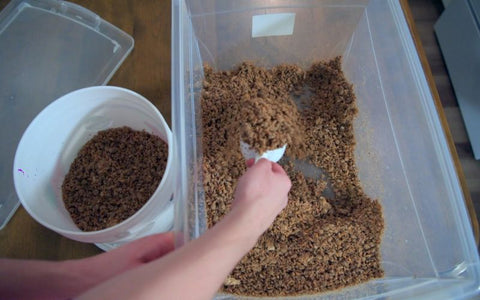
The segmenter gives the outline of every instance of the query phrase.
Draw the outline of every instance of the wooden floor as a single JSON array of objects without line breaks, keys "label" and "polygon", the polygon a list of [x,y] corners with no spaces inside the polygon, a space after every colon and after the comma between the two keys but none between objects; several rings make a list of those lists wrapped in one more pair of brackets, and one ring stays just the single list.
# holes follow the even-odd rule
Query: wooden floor
[{"label": "wooden floor", "polygon": [[444,8],[441,0],[408,0],[413,15],[414,21],[429,62],[448,122],[462,166],[476,211],[477,219],[480,215],[480,162],[474,159],[471,147],[457,102],[448,74],[433,28],[434,24],[441,14]]}]

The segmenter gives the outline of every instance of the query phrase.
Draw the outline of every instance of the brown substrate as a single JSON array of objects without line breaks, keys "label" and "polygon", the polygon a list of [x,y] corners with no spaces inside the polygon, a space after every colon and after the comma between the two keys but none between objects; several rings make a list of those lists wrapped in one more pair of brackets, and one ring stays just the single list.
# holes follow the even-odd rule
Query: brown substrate
[{"label": "brown substrate", "polygon": [[[204,85],[201,102],[203,133],[203,173],[208,226],[214,225],[229,209],[237,179],[245,172],[245,163],[240,151],[239,140],[243,140],[255,148],[259,153],[288,144],[285,158],[280,162],[291,178],[293,185],[289,195],[288,205],[254,247],[241,261],[226,280],[222,290],[227,293],[257,296],[269,296],[311,294],[337,289],[384,276],[380,263],[380,244],[384,226],[381,207],[377,200],[372,199],[363,193],[354,159],[355,140],[353,126],[353,121],[357,113],[356,99],[351,84],[347,82],[341,69],[341,57],[329,61],[315,63],[306,72],[294,65],[280,65],[268,70],[249,63],[243,63],[233,70],[216,72],[206,66]],[[302,173],[299,161],[321,171],[314,176],[307,177]]]},{"label": "brown substrate", "polygon": [[121,222],[134,214],[146,203],[156,190],[163,176],[166,167],[168,154],[168,146],[161,138],[143,131],[137,131],[127,127],[121,127],[100,131],[82,147],[69,169],[62,185],[62,194],[65,205],[76,225],[83,231],[101,230]]}]

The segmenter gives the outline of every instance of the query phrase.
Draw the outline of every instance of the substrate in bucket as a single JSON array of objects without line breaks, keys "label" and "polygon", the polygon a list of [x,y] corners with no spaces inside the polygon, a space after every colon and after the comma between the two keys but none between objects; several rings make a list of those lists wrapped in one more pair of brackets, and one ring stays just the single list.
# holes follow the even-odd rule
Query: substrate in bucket
[{"label": "substrate in bucket", "polygon": [[[170,230],[173,223],[173,193],[175,173],[173,159],[173,143],[172,134],[160,112],[147,99],[136,93],[119,87],[101,86],[77,90],[60,98],[48,106],[34,119],[25,132],[18,146],[15,158],[13,172],[16,191],[22,204],[32,217],[46,227],[64,236],[78,241],[95,243],[103,249],[109,249],[126,242],[151,234]],[[161,138],[168,146],[168,155],[166,167],[160,183],[151,197],[137,212],[122,222],[102,230],[90,231],[82,231],[76,226],[64,205],[62,197],[62,183],[71,165],[81,147],[100,131],[125,126],[140,131],[145,131]]]}]

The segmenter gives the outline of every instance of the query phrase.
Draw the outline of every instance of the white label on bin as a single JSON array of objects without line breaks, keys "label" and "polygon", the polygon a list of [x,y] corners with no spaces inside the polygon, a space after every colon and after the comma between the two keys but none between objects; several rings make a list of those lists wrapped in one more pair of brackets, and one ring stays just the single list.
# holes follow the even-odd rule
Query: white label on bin
[{"label": "white label on bin", "polygon": [[277,14],[271,14],[257,15],[253,16],[252,21],[252,38],[258,37],[273,36],[292,35],[293,34],[295,19],[295,13],[279,13]]}]

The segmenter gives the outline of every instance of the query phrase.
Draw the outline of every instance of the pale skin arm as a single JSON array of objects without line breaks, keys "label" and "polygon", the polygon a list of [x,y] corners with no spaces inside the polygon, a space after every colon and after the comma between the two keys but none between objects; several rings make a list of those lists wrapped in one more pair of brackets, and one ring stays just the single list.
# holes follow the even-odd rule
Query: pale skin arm
[{"label": "pale skin arm", "polygon": [[99,285],[82,295],[79,299],[187,299],[211,299],[215,294],[225,279],[242,257],[253,247],[260,236],[271,224],[287,203],[287,196],[291,183],[285,172],[279,165],[263,159],[256,164],[239,180],[231,212],[212,228],[199,238],[162,258],[140,267],[124,273],[104,283]]},{"label": "pale skin arm", "polygon": [[[196,240],[173,252],[173,233],[159,234],[143,238],[106,253],[84,259],[54,262],[31,260],[0,259],[0,298],[13,299],[64,299],[73,297],[90,290],[80,298],[120,299],[137,298],[151,299],[208,299],[212,297],[226,277],[246,252],[253,247],[257,239],[270,225],[287,203],[287,194],[292,184],[281,167],[265,160],[261,160],[239,180],[231,212],[219,223]],[[251,166],[253,162],[247,163]]]},{"label": "pale skin arm", "polygon": [[119,274],[131,269],[150,262],[173,250],[174,246],[172,233],[164,233],[140,239],[115,250],[85,259],[69,260],[58,262],[32,260],[0,259],[0,299],[64,299],[71,298]]}]

